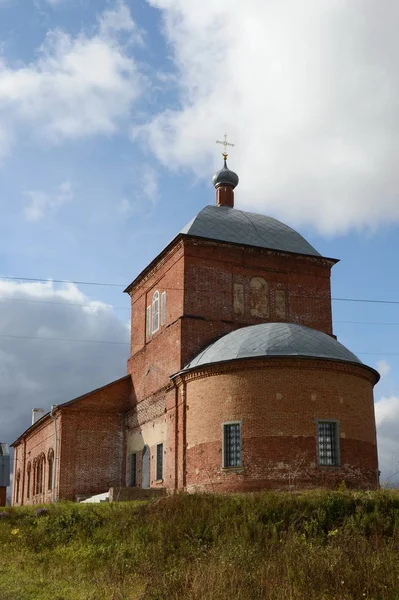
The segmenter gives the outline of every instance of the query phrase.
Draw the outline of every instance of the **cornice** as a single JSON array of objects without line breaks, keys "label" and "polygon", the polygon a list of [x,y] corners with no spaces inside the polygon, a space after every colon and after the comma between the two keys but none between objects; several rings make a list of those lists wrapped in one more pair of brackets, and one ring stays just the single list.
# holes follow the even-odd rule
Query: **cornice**
[{"label": "cornice", "polygon": [[200,366],[187,371],[178,373],[173,378],[176,386],[180,387],[183,383],[187,383],[191,381],[242,371],[256,371],[268,369],[275,369],[290,370],[294,368],[305,369],[316,369],[322,371],[332,371],[354,375],[366,380],[374,386],[378,382],[379,374],[373,369],[365,365],[356,363],[352,363],[331,359],[325,359],[318,357],[301,357],[297,356],[277,357],[269,356],[271,357],[264,357],[241,359],[236,359],[228,361]]}]

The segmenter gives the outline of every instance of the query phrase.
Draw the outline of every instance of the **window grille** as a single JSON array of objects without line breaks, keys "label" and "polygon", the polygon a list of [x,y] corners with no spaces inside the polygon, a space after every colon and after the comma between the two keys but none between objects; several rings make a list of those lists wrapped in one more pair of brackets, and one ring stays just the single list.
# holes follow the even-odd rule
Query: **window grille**
[{"label": "window grille", "polygon": [[223,424],[223,468],[234,467],[240,467],[242,463],[241,462],[241,424],[239,423]]},{"label": "window grille", "polygon": [[131,486],[136,488],[137,484],[137,453],[136,455],[135,453],[131,455]]},{"label": "window grille", "polygon": [[164,325],[166,320],[166,292],[163,292],[161,295],[161,325]]},{"label": "window grille", "polygon": [[317,428],[318,426],[318,464],[321,466],[339,466],[339,455],[338,432],[338,422],[318,421]]},{"label": "window grille", "polygon": [[156,291],[153,296],[152,307],[152,333],[156,332],[159,328],[159,293],[160,292]]},{"label": "window grille", "polygon": [[150,337],[151,333],[151,307],[149,306],[147,306],[146,313],[146,336],[147,338]]},{"label": "window grille", "polygon": [[162,443],[157,445],[156,475],[156,479],[158,480],[162,480],[163,478],[163,445]]}]

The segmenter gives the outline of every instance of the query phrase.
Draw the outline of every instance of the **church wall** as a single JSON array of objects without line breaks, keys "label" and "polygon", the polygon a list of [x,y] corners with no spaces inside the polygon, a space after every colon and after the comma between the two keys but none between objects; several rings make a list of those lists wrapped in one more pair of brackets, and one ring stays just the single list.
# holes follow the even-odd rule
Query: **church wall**
[{"label": "church wall", "polygon": [[278,321],[298,323],[332,335],[330,272],[333,261],[328,259],[285,254],[258,248],[250,248],[199,240],[186,240],[185,241],[185,289],[184,306],[185,322],[182,328],[182,364],[186,363],[201,349],[225,333],[246,325]]},{"label": "church wall", "polygon": [[[12,505],[23,505],[40,504],[52,501],[53,495],[53,488],[49,489],[49,452],[55,452],[54,422],[49,416],[23,439],[14,448],[14,461],[13,478],[12,501]],[[40,459],[42,462],[41,486],[36,485],[37,472],[36,465]],[[61,443],[61,415],[57,415],[58,447],[60,451]],[[58,472],[59,468],[59,459],[60,453],[56,456],[53,468],[54,473]],[[17,487],[18,471],[20,475],[20,480],[17,500]],[[58,477],[56,477],[56,495],[58,492]]]},{"label": "church wall", "polygon": [[[365,368],[336,362],[299,359],[262,359],[226,365],[215,365],[181,378],[186,384],[187,420],[187,478],[186,485],[188,490],[203,489],[214,491],[254,490],[268,488],[309,487],[335,485],[344,479],[348,485],[371,488],[378,485],[376,440],[373,397],[374,375]],[[316,419],[339,420],[341,467],[317,467],[316,430]],[[243,468],[222,469],[222,423],[239,420],[242,424],[242,446]]]},{"label": "church wall", "polygon": [[[168,459],[170,453],[168,442],[168,422],[166,406],[166,397],[174,390],[169,388],[161,390],[157,393],[144,399],[127,415],[126,422],[126,468],[125,477],[127,486],[132,486],[132,454],[136,454],[136,487],[142,487],[142,455],[144,447],[148,445],[150,452],[150,487],[162,487],[166,485],[174,485],[174,476],[170,478],[170,470],[173,476],[173,464],[170,468]],[[163,457],[164,467],[162,480],[157,480],[156,473],[156,453],[158,444],[163,444]]]},{"label": "church wall", "polygon": [[75,500],[77,495],[92,495],[108,491],[109,488],[123,485],[124,443],[124,414],[111,412],[87,410],[77,407],[73,409],[64,409],[62,417],[62,448],[60,457],[61,467],[61,474],[59,484],[59,498],[66,500]]}]

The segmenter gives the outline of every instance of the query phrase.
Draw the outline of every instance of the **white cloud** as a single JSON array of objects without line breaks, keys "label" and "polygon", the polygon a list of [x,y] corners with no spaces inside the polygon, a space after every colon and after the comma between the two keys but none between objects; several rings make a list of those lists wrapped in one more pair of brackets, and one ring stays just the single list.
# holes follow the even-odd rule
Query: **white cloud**
[{"label": "white cloud", "polygon": [[377,362],[377,371],[381,374],[381,378],[385,378],[389,373],[391,371],[391,367],[389,363],[385,360],[381,360]]},{"label": "white cloud", "polygon": [[66,203],[72,201],[74,197],[74,193],[72,185],[70,181],[65,181],[59,185],[52,194],[47,193],[39,190],[30,190],[25,192],[25,194],[29,200],[28,206],[25,209],[25,218],[29,221],[37,221],[41,219],[51,212],[54,212]]},{"label": "white cloud", "polygon": [[374,227],[383,222],[399,221],[399,173],[396,162],[399,148],[399,123],[397,107],[399,91],[399,40],[396,29],[399,16],[399,4],[394,0],[386,0],[383,12],[378,2],[331,0],[249,0],[244,3],[240,0],[203,0],[149,0],[150,4],[163,11],[165,31],[179,75],[178,108],[161,112],[143,131],[143,135],[160,161],[175,168],[190,167],[201,177],[211,169],[211,154],[215,155],[214,139],[227,132],[236,145],[228,164],[239,172],[241,184],[236,193],[240,206],[270,213],[290,222],[308,223],[325,233],[344,232],[350,228]]},{"label": "white cloud", "polygon": [[75,37],[59,29],[49,31],[39,51],[37,61],[21,66],[14,67],[0,57],[0,132],[7,129],[15,132],[27,129],[35,136],[55,142],[98,134],[112,134],[129,115],[132,104],[143,91],[144,81],[133,60],[120,40],[120,33],[136,32],[136,27],[126,6],[120,1],[113,11],[106,11],[99,19],[97,32],[90,36],[82,32]]},{"label": "white cloud", "polygon": [[[391,396],[389,397],[382,397],[375,405],[380,469],[382,472],[381,483],[386,482],[399,486],[399,438],[398,434],[399,428],[399,397]],[[396,470],[398,472],[395,476]]]},{"label": "white cloud", "polygon": [[[128,356],[129,328],[115,314],[111,307],[87,297],[75,286],[71,284],[58,287],[51,283],[16,283],[0,281],[0,306],[2,317],[0,324],[0,441],[11,442],[30,425],[31,409],[38,405],[48,410],[51,404],[59,404],[98,387],[126,374],[126,360]],[[122,342],[127,344],[115,344],[51,341],[51,337],[66,340],[77,339]],[[29,339],[42,336],[49,340]]]}]

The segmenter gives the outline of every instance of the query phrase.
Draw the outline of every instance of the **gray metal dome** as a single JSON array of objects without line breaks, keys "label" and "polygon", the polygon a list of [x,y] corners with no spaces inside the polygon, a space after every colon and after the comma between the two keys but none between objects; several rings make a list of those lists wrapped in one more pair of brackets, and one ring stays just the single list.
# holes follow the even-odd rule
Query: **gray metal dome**
[{"label": "gray metal dome", "polygon": [[186,365],[185,369],[191,369],[205,364],[216,363],[238,359],[260,357],[304,357],[321,358],[363,364],[356,355],[351,352],[344,346],[332,337],[322,332],[306,327],[289,323],[265,323],[238,329],[225,335],[205,349]]},{"label": "gray metal dome", "polygon": [[260,214],[243,211],[224,206],[209,205],[202,209],[195,218],[186,225],[179,233],[215,240],[265,248],[307,255],[320,256],[319,252],[301,236],[298,232],[274,218]]},{"label": "gray metal dome", "polygon": [[226,185],[230,186],[234,189],[238,185],[239,181],[238,175],[227,167],[227,163],[225,158],[223,168],[216,173],[215,174],[212,179],[212,182],[215,188],[217,188],[222,185]]}]

